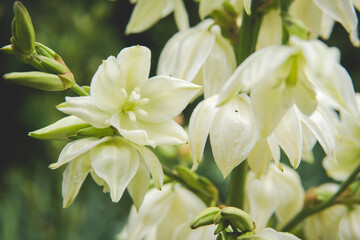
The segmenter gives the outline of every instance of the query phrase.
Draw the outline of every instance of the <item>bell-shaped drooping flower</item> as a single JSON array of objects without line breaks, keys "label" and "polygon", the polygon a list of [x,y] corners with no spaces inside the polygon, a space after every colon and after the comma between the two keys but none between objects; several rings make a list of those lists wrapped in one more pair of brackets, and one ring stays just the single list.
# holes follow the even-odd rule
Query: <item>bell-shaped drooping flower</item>
[{"label": "bell-shaped drooping flower", "polygon": [[225,178],[231,171],[235,167],[245,160],[257,141],[257,134],[251,110],[250,100],[246,93],[234,96],[221,106],[217,108],[218,99],[218,95],[215,95],[202,101],[194,110],[191,116],[189,124],[189,136],[191,149],[193,160],[193,169],[196,169],[202,157],[207,137],[210,133],[210,140],[215,161],[220,170]]},{"label": "bell-shaped drooping flower", "polygon": [[[350,206],[338,204],[324,210],[309,217],[305,221],[305,226],[304,230],[306,239],[313,240],[323,239],[334,240],[347,240],[360,239],[360,205],[357,204]],[[317,191],[321,191],[324,195],[329,195],[333,194],[338,190],[339,186],[335,184],[326,183],[322,185],[317,188]]]},{"label": "bell-shaped drooping flower", "polygon": [[149,0],[130,0],[131,2],[136,4],[126,28],[126,33],[129,34],[134,33],[138,33],[147,30],[162,18],[166,17],[168,15],[172,12],[174,12],[175,21],[177,26],[179,30],[183,30],[189,27],[188,16],[184,5],[183,0],[157,0],[153,1]]},{"label": "bell-shaped drooping flower", "polygon": [[236,61],[232,46],[221,34],[219,26],[215,25],[213,27],[214,21],[209,19],[203,21],[196,26],[187,30],[178,32],[168,41],[161,54],[158,66],[157,73],[161,75],[166,75],[190,81],[204,86],[204,94],[206,98],[217,93],[236,67]]},{"label": "bell-shaped drooping flower", "polygon": [[215,239],[214,233],[214,228],[210,227],[204,227],[193,230],[190,229],[190,222],[199,212],[206,208],[206,205],[194,194],[180,185],[167,184],[163,186],[161,193],[155,189],[151,189],[146,195],[143,203],[138,212],[134,207],[131,210],[127,225],[125,227],[118,237],[119,240],[125,239],[128,240],[170,240],[194,240],[192,239],[202,240]]},{"label": "bell-shaped drooping flower", "polygon": [[302,208],[304,200],[304,191],[302,187],[299,175],[293,169],[283,166],[284,170],[281,172],[275,164],[271,164],[268,173],[260,179],[257,178],[254,173],[250,172],[247,176],[245,187],[245,199],[244,210],[251,215],[256,224],[256,231],[260,231],[266,227],[267,223],[273,214],[275,213],[280,226],[284,224],[299,212]]},{"label": "bell-shaped drooping flower", "polygon": [[55,169],[67,163],[68,163],[63,175],[62,193],[63,197],[63,206],[68,207],[75,199],[86,177],[90,173],[96,183],[104,187],[104,192],[109,192],[113,202],[118,202],[121,198],[126,187],[133,200],[135,207],[139,208],[149,187],[150,179],[150,172],[154,180],[154,183],[157,188],[161,188],[163,180],[163,174],[161,165],[155,154],[144,146],[140,146],[129,142],[121,137],[105,137],[101,139],[95,138],[85,138],[68,143],[61,152],[58,161],[48,166],[52,169]]},{"label": "bell-shaped drooping flower", "polygon": [[290,46],[274,46],[262,49],[256,52],[249,57],[239,66],[231,77],[226,83],[220,94],[220,103],[224,102],[241,91],[250,91],[251,99],[251,104],[260,139],[263,139],[270,135],[279,123],[286,112],[295,104],[303,114],[310,116],[315,110],[318,104],[317,94],[322,93],[341,108],[351,113],[356,112],[355,95],[350,77],[346,71],[339,63],[339,51],[335,48],[330,48],[321,42],[316,40],[310,41],[301,40],[293,36],[290,40]]},{"label": "bell-shaped drooping flower", "polygon": [[201,87],[186,81],[166,76],[156,76],[148,79],[150,68],[150,49],[140,46],[134,46],[122,50],[116,58],[111,56],[102,63],[92,79],[90,96],[72,97],[67,97],[66,102],[58,106],[59,110],[76,116],[97,128],[105,128],[111,126],[115,128],[123,137],[139,145],[152,145],[150,146],[179,144],[187,142],[187,135],[183,128],[172,119],[180,113]]},{"label": "bell-shaped drooping flower", "polygon": [[[336,162],[327,157],[323,160],[323,165],[328,175],[334,179],[340,181],[345,181],[347,178],[360,163],[360,121],[359,117],[352,116],[342,112],[341,117],[341,121],[337,124],[338,130],[338,135],[336,143]],[[357,105],[360,113],[360,95],[358,92],[356,95]]]}]

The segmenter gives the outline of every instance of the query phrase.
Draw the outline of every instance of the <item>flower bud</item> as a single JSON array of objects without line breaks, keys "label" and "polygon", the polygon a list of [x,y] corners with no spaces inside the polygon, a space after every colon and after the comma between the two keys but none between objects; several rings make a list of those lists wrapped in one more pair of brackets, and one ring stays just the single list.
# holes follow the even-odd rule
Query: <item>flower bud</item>
[{"label": "flower bud", "polygon": [[33,59],[44,68],[45,68],[47,72],[58,74],[63,74],[67,72],[68,70],[65,66],[55,60],[44,56],[38,55],[35,54]]},{"label": "flower bud", "polygon": [[56,59],[58,56],[53,50],[46,46],[38,42],[35,42],[35,50],[39,55],[47,57],[52,59]]},{"label": "flower bud", "polygon": [[50,125],[35,131],[29,133],[29,136],[34,138],[41,139],[62,140],[68,140],[70,135],[72,135],[81,129],[89,127],[91,125],[84,121],[74,116],[67,116],[69,117],[65,117]]},{"label": "flower bud", "polygon": [[112,136],[115,134],[113,129],[111,127],[105,128],[101,128],[89,127],[85,127],[87,128],[78,129],[80,130],[76,132],[75,135],[69,137],[72,139],[77,139],[85,137],[99,137]]},{"label": "flower bud", "polygon": [[217,207],[208,207],[202,211],[191,221],[190,226],[191,229],[195,229],[199,227],[210,225],[214,224],[214,220],[216,217],[216,216],[220,214],[220,209]]},{"label": "flower bud", "polygon": [[244,211],[240,209],[233,207],[225,207],[221,209],[221,213],[220,214],[222,218],[222,222],[224,218],[225,219],[229,221],[232,226],[237,228],[238,229],[243,232],[252,231],[256,228],[255,227],[252,219],[251,216]]},{"label": "flower bud", "polygon": [[29,54],[34,51],[35,47],[35,32],[32,23],[31,19],[26,9],[22,3],[17,0],[14,4],[14,14],[15,16],[12,25],[12,36],[13,34],[12,42],[17,51],[23,54]]},{"label": "flower bud", "polygon": [[46,91],[61,91],[66,89],[72,86],[70,82],[69,84],[69,81],[58,75],[47,73],[40,72],[36,71],[31,71],[33,72],[15,72],[6,74],[3,76],[5,80],[8,80],[16,84],[17,84],[34,88]]}]

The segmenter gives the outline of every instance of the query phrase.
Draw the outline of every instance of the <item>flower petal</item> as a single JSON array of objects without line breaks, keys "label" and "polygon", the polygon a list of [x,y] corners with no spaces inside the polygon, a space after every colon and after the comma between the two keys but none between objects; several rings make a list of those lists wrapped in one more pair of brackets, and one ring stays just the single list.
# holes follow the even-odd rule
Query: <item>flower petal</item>
[{"label": "flower petal", "polygon": [[65,113],[74,115],[97,128],[104,128],[110,126],[104,122],[110,117],[109,113],[105,112],[100,109],[94,104],[93,99],[89,96],[82,97],[66,97],[66,102],[58,105],[57,109]]},{"label": "flower petal", "polygon": [[225,178],[232,170],[235,167],[245,160],[256,143],[257,138],[256,129],[252,115],[249,97],[245,94],[233,97],[229,102],[221,106],[213,121],[210,131],[210,139],[214,157],[216,163]]},{"label": "flower petal", "polygon": [[63,202],[63,207],[65,208],[71,205],[75,199],[81,187],[91,168],[90,163],[89,156],[87,153],[76,158],[68,164],[63,174],[62,190]]},{"label": "flower petal", "polygon": [[293,103],[293,87],[287,87],[285,83],[280,79],[280,83],[277,74],[275,74],[264,79],[260,82],[252,89],[251,96],[251,103],[254,114],[255,122],[256,123],[260,139],[268,137],[280,122],[283,116],[292,105]]},{"label": "flower petal", "polygon": [[140,160],[140,164],[138,169],[135,175],[130,182],[127,187],[127,189],[133,201],[134,206],[137,210],[138,211],[144,199],[145,194],[146,194],[149,188],[150,180],[150,173],[148,168],[143,160]]},{"label": "flower petal", "polygon": [[[236,68],[236,61],[233,49],[231,45],[226,39],[220,35],[216,36],[215,43],[212,50],[203,66],[203,77],[204,93],[205,99],[213,95],[217,94]],[[221,69],[221,71],[218,70]]]},{"label": "flower petal", "polygon": [[144,0],[137,0],[136,5],[133,11],[129,21],[127,25],[125,33],[127,34],[134,33],[138,33],[146,30],[149,28],[162,18],[169,14],[174,8],[172,1],[164,0],[157,0],[156,5],[152,1]]},{"label": "flower petal", "polygon": [[150,50],[146,47],[137,45],[131,47],[125,48],[118,54],[117,59],[120,69],[121,76],[120,74],[118,81],[124,81],[126,86],[125,90],[127,91],[128,96],[130,96],[132,91],[137,87],[141,85],[142,82],[147,80],[149,76],[150,70],[151,58],[151,54]]},{"label": "flower petal", "polygon": [[162,166],[159,160],[155,154],[149,149],[144,146],[143,146],[132,144],[137,150],[140,154],[144,160],[147,166],[151,173],[154,183],[155,187],[159,190],[161,190],[163,184],[164,176]]},{"label": "flower petal", "polygon": [[90,154],[91,165],[95,172],[99,177],[103,178],[108,185],[110,189],[110,195],[113,202],[118,202],[122,196],[124,191],[129,183],[135,175],[139,167],[139,161],[140,163],[139,155],[135,149],[130,145],[125,142],[119,138],[113,138],[113,141],[109,141],[101,144],[91,150],[89,154]]},{"label": "flower petal", "polygon": [[277,141],[288,157],[290,162],[295,169],[300,165],[302,150],[302,131],[300,119],[295,111],[293,107],[285,114],[280,123],[277,127],[274,132],[275,138],[276,136]]},{"label": "flower petal", "polygon": [[201,86],[182,80],[166,76],[157,76],[151,78],[147,81],[141,86],[142,91],[141,96],[144,98],[148,98],[150,102],[142,106],[142,109],[148,113],[145,117],[139,116],[140,119],[150,122],[161,122],[166,121],[173,118],[182,112],[189,102],[201,88]]},{"label": "flower petal", "polygon": [[216,9],[220,8],[225,0],[202,0],[200,1],[199,10],[199,14],[201,19],[203,19],[209,15],[210,14]]},{"label": "flower petal", "polygon": [[357,27],[358,21],[354,7],[353,0],[314,0],[315,4],[323,11],[337,21],[342,24],[345,29],[350,33],[350,37],[352,42],[354,46],[359,46],[360,43],[358,38],[357,31]]},{"label": "flower petal", "polygon": [[257,179],[258,178],[259,178],[267,173],[269,167],[270,161],[272,157],[271,153],[267,140],[263,140],[257,142],[248,156],[247,161],[250,168],[255,174]]},{"label": "flower petal", "polygon": [[91,89],[90,87],[91,96],[95,104],[98,108],[108,112],[112,112],[116,111],[119,107],[125,100],[125,96],[121,93],[120,89],[125,88],[126,82],[120,77],[122,77],[119,64],[117,60],[114,56],[110,56],[101,64],[96,72],[93,77],[91,83]]},{"label": "flower petal", "polygon": [[193,160],[193,165],[192,170],[196,169],[203,155],[203,151],[205,146],[206,140],[213,122],[213,120],[219,109],[216,106],[218,99],[218,95],[215,95],[206,99],[199,103],[192,113],[189,124],[189,131],[188,129],[192,156]]},{"label": "flower petal", "polygon": [[55,169],[65,164],[78,157],[82,154],[88,151],[96,146],[101,143],[110,140],[108,139],[110,138],[106,137],[99,140],[96,138],[86,138],[74,141],[67,144],[63,149],[60,154],[57,162],[50,165],[49,168],[54,169]]},{"label": "flower petal", "polygon": [[189,24],[188,15],[186,11],[186,9],[182,0],[174,0],[175,7],[174,12],[175,21],[177,26],[180,31],[189,28]]}]

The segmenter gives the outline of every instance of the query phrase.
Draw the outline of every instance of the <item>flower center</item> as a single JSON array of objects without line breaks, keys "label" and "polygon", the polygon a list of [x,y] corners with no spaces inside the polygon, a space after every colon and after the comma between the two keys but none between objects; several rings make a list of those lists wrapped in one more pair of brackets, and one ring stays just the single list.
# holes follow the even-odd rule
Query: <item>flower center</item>
[{"label": "flower center", "polygon": [[141,90],[138,86],[131,92],[130,96],[129,96],[124,88],[121,89],[121,93],[123,94],[124,98],[125,99],[121,110],[128,115],[131,121],[136,121],[137,115],[143,117],[148,115],[148,113],[144,110],[141,107],[146,104],[150,101],[148,98],[141,98],[140,94]]}]

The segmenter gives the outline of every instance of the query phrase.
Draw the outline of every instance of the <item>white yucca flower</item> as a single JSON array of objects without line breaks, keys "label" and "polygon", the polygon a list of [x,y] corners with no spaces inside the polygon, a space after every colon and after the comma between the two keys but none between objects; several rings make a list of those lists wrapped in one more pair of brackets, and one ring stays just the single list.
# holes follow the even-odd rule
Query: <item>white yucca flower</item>
[{"label": "white yucca flower", "polygon": [[133,46],[122,50],[116,58],[111,56],[100,65],[92,80],[91,85],[90,96],[72,97],[67,97],[66,102],[58,105],[58,109],[63,112],[74,115],[97,128],[105,128],[111,126],[115,128],[123,137],[139,145],[150,145],[154,147],[158,145],[173,145],[187,142],[187,134],[182,127],[173,120],[186,106],[201,87],[189,82],[167,76],[156,76],[149,79],[150,63],[150,49],[140,46]]},{"label": "white yucca flower", "polygon": [[172,12],[174,12],[175,21],[177,26],[179,30],[183,30],[189,27],[188,16],[184,5],[183,0],[130,0],[131,2],[136,4],[126,28],[126,34],[137,33],[142,32],[148,29],[161,19],[167,16]]},{"label": "white yucca flower", "polygon": [[208,19],[203,21],[195,27],[177,33],[168,41],[160,56],[157,72],[160,75],[166,75],[190,81],[204,86],[204,93],[205,97],[211,96],[218,92],[228,78],[232,73],[236,67],[236,61],[233,49],[230,43],[221,35],[219,27],[215,25],[213,21]]},{"label": "white yucca flower", "polygon": [[254,173],[250,171],[247,176],[245,186],[245,197],[244,210],[251,215],[256,224],[256,231],[260,231],[265,228],[271,216],[275,213],[276,217],[277,217],[279,226],[285,224],[301,210],[303,206],[305,193],[301,184],[300,178],[297,172],[287,166],[283,166],[283,171],[280,171],[275,164],[271,164],[267,174],[258,179]]},{"label": "white yucca flower", "polygon": [[119,235],[117,239],[122,240],[176,240],[202,240],[215,239],[214,233],[214,226],[206,227],[202,227],[195,230],[190,230],[190,222],[200,211],[206,208],[206,205],[194,194],[179,184],[166,184],[160,192],[154,189],[150,190],[146,195],[143,204],[137,212],[134,206],[131,210],[127,225]]},{"label": "white yucca flower", "polygon": [[104,192],[109,192],[113,202],[118,202],[121,198],[125,189],[127,188],[133,200],[135,206],[139,208],[149,187],[150,181],[150,171],[153,178],[155,186],[160,189],[163,181],[163,177],[162,166],[154,153],[146,147],[133,144],[121,137],[105,137],[101,139],[93,138],[85,138],[68,143],[61,152],[57,162],[50,165],[50,169],[55,169],[67,163],[63,176],[62,192],[63,198],[63,206],[68,207],[75,199],[86,177],[90,173],[96,183],[104,187]]}]

